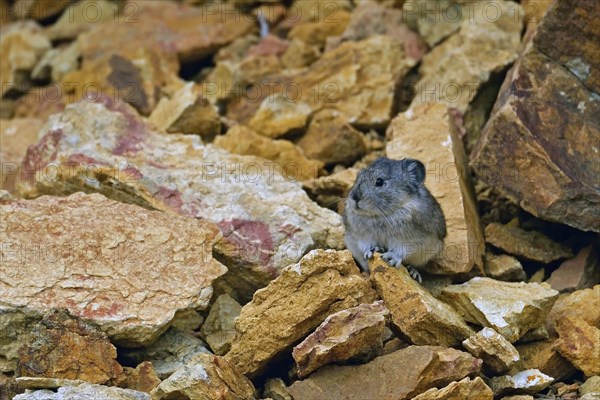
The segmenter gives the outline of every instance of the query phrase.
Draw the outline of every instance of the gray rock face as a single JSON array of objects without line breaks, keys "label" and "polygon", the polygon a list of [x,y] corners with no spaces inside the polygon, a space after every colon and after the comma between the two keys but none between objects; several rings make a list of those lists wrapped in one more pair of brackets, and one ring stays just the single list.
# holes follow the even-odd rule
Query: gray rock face
[{"label": "gray rock face", "polygon": [[57,392],[46,390],[31,391],[15,396],[13,400],[152,400],[149,394],[128,389],[124,389],[91,384],[86,383],[78,386],[69,386],[59,388]]}]

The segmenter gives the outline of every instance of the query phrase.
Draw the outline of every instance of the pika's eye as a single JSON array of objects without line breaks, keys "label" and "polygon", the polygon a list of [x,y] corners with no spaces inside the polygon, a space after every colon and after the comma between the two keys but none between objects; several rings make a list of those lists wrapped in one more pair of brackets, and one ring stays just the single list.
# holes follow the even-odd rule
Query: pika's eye
[{"label": "pika's eye", "polygon": [[375,183],[376,186],[379,187],[383,186],[384,182],[382,178],[377,178],[376,182]]}]

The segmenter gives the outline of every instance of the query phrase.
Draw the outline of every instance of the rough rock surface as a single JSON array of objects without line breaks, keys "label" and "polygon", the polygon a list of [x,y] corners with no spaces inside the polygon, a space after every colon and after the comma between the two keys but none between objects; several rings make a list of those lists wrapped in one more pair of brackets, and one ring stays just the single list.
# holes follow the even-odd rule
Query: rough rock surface
[{"label": "rough rock surface", "polygon": [[511,376],[494,377],[490,379],[490,384],[495,396],[514,393],[535,393],[542,390],[551,384],[554,380],[554,378],[546,375],[537,370],[533,369],[519,372]]},{"label": "rough rock surface", "polygon": [[536,231],[526,231],[518,227],[510,225],[504,225],[497,223],[489,223],[485,229],[485,234],[486,242],[511,254],[518,257],[542,263],[549,263],[558,259],[572,257],[572,251],[565,245],[555,242],[541,233]]},{"label": "rough rock surface", "polygon": [[565,261],[554,271],[546,282],[554,289],[560,291],[571,291],[593,287],[595,285],[600,284],[600,256],[597,249],[590,245],[582,250],[573,258]]},{"label": "rough rock surface", "polygon": [[235,154],[256,156],[273,161],[272,166],[277,172],[289,179],[305,180],[318,177],[319,173],[323,166],[322,162],[312,159],[305,154],[301,149],[288,140],[273,140],[258,134],[251,129],[242,125],[235,125],[229,129],[225,135],[218,136],[214,141],[214,145]]},{"label": "rough rock surface", "polygon": [[513,373],[528,369],[536,369],[547,375],[552,377],[558,381],[572,376],[577,371],[568,360],[561,356],[554,346],[556,338],[554,337],[547,340],[538,341],[522,344],[517,344],[516,347],[519,353],[521,359],[511,371]]},{"label": "rough rock surface", "polygon": [[[591,55],[599,52],[600,34],[595,27],[600,13],[593,0],[580,2],[565,1],[550,7],[537,29],[537,33],[515,65],[507,75],[491,115],[471,156],[472,165],[480,179],[502,191],[507,197],[527,211],[540,218],[565,224],[587,231],[600,231],[600,191],[597,178],[600,174],[597,151],[600,147],[600,125],[596,116],[600,113],[597,60]],[[557,22],[566,28],[556,31]]]},{"label": "rough rock surface", "polygon": [[505,337],[509,342],[513,343],[529,330],[538,327],[544,323],[545,319],[558,296],[558,292],[550,288],[545,284],[541,284],[518,282],[504,282],[486,278],[476,277],[463,284],[449,286],[442,290],[441,299],[455,308],[469,322],[492,328]]},{"label": "rough rock surface", "polygon": [[235,323],[237,334],[226,357],[240,372],[250,376],[258,374],[268,363],[302,339],[323,322],[328,315],[367,302],[372,302],[375,296],[368,282],[363,279],[349,251],[313,250],[301,259],[299,263],[290,266],[283,271],[281,275],[270,283],[267,287],[256,292],[251,302],[245,305]]},{"label": "rough rock surface", "polygon": [[389,313],[381,300],[372,304],[364,304],[332,314],[310,335],[294,348],[292,353],[298,368],[298,374],[302,379],[324,365],[334,363],[343,363],[348,360],[365,362],[381,354],[383,347],[383,337],[386,318]]},{"label": "rough rock surface", "polygon": [[114,386],[135,390],[142,392],[149,393],[160,384],[161,380],[157,376],[152,364],[146,360],[134,368],[128,367],[123,367],[123,374],[122,374],[111,382]]},{"label": "rough rock surface", "polygon": [[171,327],[157,340],[148,347],[140,349],[128,349],[123,351],[119,356],[129,364],[134,365],[148,361],[152,363],[157,376],[161,379],[167,378],[178,369],[182,367],[197,354],[202,353],[210,354],[210,351],[206,348],[206,344],[199,339],[175,328]]},{"label": "rough rock surface", "polygon": [[596,394],[600,395],[600,376],[593,376],[589,378],[580,386],[579,391],[579,395],[583,396],[587,394]]},{"label": "rough rock surface", "polygon": [[433,388],[413,398],[412,400],[493,400],[493,392],[479,376],[474,379],[466,378],[460,381],[454,382],[441,389]]},{"label": "rough rock surface", "polygon": [[242,306],[227,294],[221,294],[215,301],[211,307],[210,311],[200,330],[202,336],[215,354],[219,355],[223,355],[228,352],[231,346],[231,342],[235,335],[235,329],[234,322],[241,312]]},{"label": "rough rock surface", "polygon": [[387,132],[389,140],[386,149],[387,156],[393,159],[416,158],[425,164],[426,172],[426,186],[439,202],[445,215],[448,234],[441,254],[426,267],[429,272],[447,274],[468,272],[475,267],[479,270],[483,269],[484,240],[479,221],[474,192],[464,150],[446,106],[442,104],[426,103],[415,107],[397,116],[391,123]]},{"label": "rough rock surface", "polygon": [[90,325],[71,317],[65,312],[51,312],[42,320],[24,340],[19,352],[19,358],[17,372],[19,376],[39,377],[80,380],[95,384],[103,384],[116,377],[124,371],[116,360],[117,354],[116,348],[110,343],[105,334],[98,331]]},{"label": "rough rock surface", "polygon": [[286,385],[282,379],[278,378],[270,379],[265,383],[263,394],[266,398],[270,398],[273,400],[294,400],[289,393]]},{"label": "rough rock surface", "polygon": [[[153,130],[140,119],[132,108],[123,103],[114,103],[103,97],[103,103],[81,102],[69,106],[62,114],[51,117],[45,128],[46,134],[37,145],[30,148],[24,161],[30,170],[37,170],[36,176],[29,176],[34,181],[24,182],[20,192],[29,198],[44,193],[64,194],[79,190],[100,192],[114,199],[185,216],[211,220],[218,225],[224,236],[215,247],[217,257],[231,269],[226,277],[231,285],[246,295],[265,285],[286,266],[297,261],[309,250],[315,247],[342,248],[343,232],[341,218],[338,214],[320,207],[310,200],[298,182],[294,182],[277,173],[266,161],[255,157],[233,155],[210,145],[202,146],[195,135],[163,134]],[[50,173],[56,172],[56,179],[44,180],[45,165],[54,161],[65,168],[51,169]]]},{"label": "rough rock surface", "polygon": [[392,324],[415,345],[431,345],[454,346],[475,333],[465,322],[461,316],[448,305],[438,300],[412,278],[404,268],[396,269],[388,266],[379,256],[370,264],[371,280],[379,295],[390,312]]},{"label": "rough rock surface", "polygon": [[2,167],[0,170],[0,188],[13,193],[16,181],[20,179],[20,168],[21,162],[26,153],[28,146],[38,142],[38,133],[43,125],[43,121],[36,118],[15,118],[17,119],[6,120],[0,119],[0,158],[2,161]]},{"label": "rough rock surface", "polygon": [[[61,40],[68,40],[76,38],[80,34],[90,30],[99,23],[112,20],[118,19],[114,3],[107,0],[82,0],[69,6],[63,13],[55,23],[48,27],[45,31],[48,38],[54,41]],[[131,13],[132,8],[130,5],[124,17],[133,20]],[[91,9],[95,14],[93,17]]]},{"label": "rough rock surface", "polygon": [[483,360],[484,371],[486,370],[491,372],[491,374],[501,374],[507,372],[514,364],[520,360],[519,354],[516,348],[501,335],[490,328],[484,328],[475,335],[463,341],[463,346],[474,356]]},{"label": "rough rock surface", "polygon": [[341,208],[349,190],[350,190],[356,179],[358,171],[356,168],[350,168],[335,172],[330,175],[321,177],[304,182],[303,187],[316,202],[324,207],[332,208],[340,212]]},{"label": "rough rock surface", "polygon": [[317,400],[341,398],[351,400],[378,399],[410,399],[414,396],[433,387],[442,387],[454,381],[479,372],[481,361],[464,352],[453,349],[431,346],[411,346],[386,355],[381,356],[366,364],[355,366],[329,366],[322,368],[304,380],[295,382],[287,389],[295,400]]},{"label": "rough rock surface", "polygon": [[591,325],[581,318],[574,318],[568,316],[557,320],[555,328],[560,338],[556,341],[555,346],[561,355],[567,359],[579,370],[583,372],[587,376],[600,375],[600,342],[600,327]]},{"label": "rough rock surface", "polygon": [[60,387],[56,393],[50,390],[26,391],[26,393],[15,396],[13,400],[80,400],[84,399],[129,400],[152,400],[149,394],[133,390],[92,384],[87,384],[76,386]]},{"label": "rough rock surface", "polygon": [[[205,308],[212,294],[211,281],[226,272],[226,268],[212,257],[212,247],[221,236],[217,227],[209,222],[182,218],[110,200],[99,194],[77,193],[65,198],[45,196],[34,200],[17,200],[0,205],[3,218],[0,228],[3,237],[10,245],[2,248],[3,262],[0,266],[0,284],[3,308],[27,315],[32,315],[56,308],[66,308],[72,315],[94,322],[115,342],[124,345],[141,345],[151,343],[165,328],[177,310],[192,307]],[[41,269],[46,272],[41,280],[37,272]],[[2,313],[0,319],[9,318],[10,314]],[[35,246],[30,245],[35,236]]]},{"label": "rough rock surface", "polygon": [[168,399],[211,400],[215,399],[230,400],[250,400],[255,399],[254,395],[255,389],[251,382],[234,368],[229,362],[221,357],[207,354],[200,354],[193,357],[187,364],[161,383],[152,393],[152,398],[157,400]]},{"label": "rough rock surface", "polygon": [[514,257],[504,254],[497,255],[489,252],[487,252],[484,257],[484,270],[486,275],[494,279],[505,281],[522,281],[526,280],[526,274],[520,262]]},{"label": "rough rock surface", "polygon": [[555,332],[554,326],[561,320],[567,317],[582,319],[590,325],[600,327],[600,307],[597,305],[600,304],[600,285],[597,285],[590,289],[579,290],[567,295],[563,295],[558,298],[548,315],[547,324],[550,332]]}]

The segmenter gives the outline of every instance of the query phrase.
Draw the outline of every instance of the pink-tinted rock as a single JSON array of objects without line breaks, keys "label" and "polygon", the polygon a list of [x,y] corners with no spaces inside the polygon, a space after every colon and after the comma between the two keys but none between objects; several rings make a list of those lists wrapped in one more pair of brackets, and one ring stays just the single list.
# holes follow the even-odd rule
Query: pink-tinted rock
[{"label": "pink-tinted rock", "polygon": [[596,248],[590,245],[579,252],[576,257],[563,262],[551,275],[547,282],[554,289],[560,291],[571,291],[588,288],[600,283],[600,257]]}]

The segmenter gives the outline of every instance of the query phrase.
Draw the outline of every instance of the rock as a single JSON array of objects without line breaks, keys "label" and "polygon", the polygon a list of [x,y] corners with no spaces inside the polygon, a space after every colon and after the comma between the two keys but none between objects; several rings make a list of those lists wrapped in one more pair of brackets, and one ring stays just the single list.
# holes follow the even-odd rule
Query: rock
[{"label": "rock", "polygon": [[42,0],[16,0],[12,10],[13,14],[20,19],[30,18],[36,20],[42,20],[47,19],[58,14],[69,4],[70,0],[60,0],[49,2]]},{"label": "rock", "polygon": [[202,353],[210,354],[206,347],[205,343],[201,340],[172,327],[157,340],[148,347],[141,349],[128,349],[123,351],[120,357],[130,365],[140,365],[146,361],[151,362],[156,375],[161,379],[166,379],[177,370],[182,367],[195,356]]},{"label": "rock", "polygon": [[200,331],[202,336],[206,341],[214,353],[218,355],[223,355],[227,353],[231,347],[231,343],[235,335],[235,329],[234,322],[241,312],[242,306],[227,294],[223,294],[218,297],[213,304],[207,317]]},{"label": "rock", "polygon": [[598,356],[600,353],[600,328],[589,324],[584,320],[580,318],[575,318],[567,316],[556,321],[555,329],[559,335],[559,339],[555,342],[555,346],[559,353],[568,360],[579,370],[588,376],[596,375],[600,375],[600,359]]},{"label": "rock", "polygon": [[270,379],[266,381],[263,395],[274,400],[295,400],[291,396],[287,390],[287,387],[281,378],[275,378],[274,379]]},{"label": "rock", "polygon": [[198,311],[191,309],[184,309],[186,310],[181,310],[176,313],[171,323],[171,326],[183,331],[188,331],[190,332],[198,330],[204,322],[204,317],[198,313]]},{"label": "rock", "polygon": [[600,283],[600,258],[597,251],[591,245],[579,251],[576,257],[565,261],[561,264],[559,268],[553,271],[547,282],[553,289],[560,291],[572,291],[586,288],[590,288]]},{"label": "rock", "polygon": [[549,338],[549,332],[545,324],[540,326],[532,329],[528,331],[520,338],[519,337],[518,343],[524,343],[528,342],[541,340],[545,340]]},{"label": "rock", "polygon": [[0,34],[0,53],[2,53],[2,57],[0,57],[0,98],[10,91],[25,92],[31,87],[30,73],[42,57],[50,48],[51,44],[47,37],[43,33],[42,28],[34,22],[30,21],[12,23],[2,27]]},{"label": "rock", "polygon": [[534,400],[534,397],[529,395],[515,395],[513,396],[508,396],[502,397],[502,400]]},{"label": "rock", "polygon": [[[295,382],[287,389],[295,400],[347,399],[352,400],[377,399],[408,399],[433,387],[442,387],[452,382],[478,372],[482,362],[466,353],[453,349],[431,346],[411,346],[386,355],[381,356],[366,364],[354,366],[326,366],[313,374],[307,379]],[[410,364],[410,368],[405,367]]]},{"label": "rock", "polygon": [[522,371],[511,376],[494,377],[490,379],[490,386],[495,396],[499,396],[514,393],[536,393],[548,387],[555,379],[546,375],[535,369]]},{"label": "rock", "polygon": [[[302,189],[300,183],[292,181],[277,173],[270,163],[255,157],[234,155],[210,145],[202,146],[195,135],[164,134],[153,130],[140,119],[132,108],[123,103],[112,103],[109,99],[103,98],[104,103],[80,102],[69,106],[62,115],[52,116],[45,129],[46,137],[30,150],[24,161],[31,172],[29,182],[22,182],[20,193],[27,197],[34,197],[42,193],[66,194],[79,190],[101,192],[117,200],[184,216],[213,221],[219,226],[224,236],[215,248],[217,255],[231,271],[224,279],[243,297],[247,298],[259,287],[263,287],[286,266],[299,260],[306,252],[315,247],[343,248],[343,230],[340,216],[313,203]],[[61,165],[68,162],[69,168],[58,168],[56,179],[43,179],[47,164],[53,162]],[[32,175],[37,168],[37,179]]]},{"label": "rock", "polygon": [[248,122],[249,127],[250,127],[262,135],[272,138],[276,138],[297,133],[304,130],[312,111],[310,106],[304,102],[293,102],[283,94],[276,94],[272,97],[269,97],[262,101],[259,108],[256,113]]},{"label": "rock", "polygon": [[68,96],[64,94],[62,87],[56,84],[51,84],[43,87],[35,87],[28,91],[28,93],[18,98],[15,103],[14,118],[34,118],[42,121],[46,121],[50,115],[62,112],[67,104]]},{"label": "rock", "polygon": [[302,40],[309,45],[324,48],[327,37],[341,35],[344,31],[350,20],[351,13],[341,9],[333,12],[330,16],[318,21],[314,21],[300,22],[293,27],[288,34],[288,37],[293,40],[294,39]]},{"label": "rock", "polygon": [[364,304],[332,314],[325,319],[317,329],[293,349],[292,355],[297,364],[299,377],[304,378],[322,366],[333,363],[343,363],[347,361],[354,361],[365,362],[381,354],[383,347],[383,332],[389,311],[384,307],[382,300],[371,304]]},{"label": "rock", "polygon": [[475,379],[465,378],[457,382],[453,382],[447,386],[441,389],[433,388],[413,398],[412,400],[493,400],[493,395],[492,391],[481,378],[477,377]]},{"label": "rock", "polygon": [[170,98],[165,98],[161,99],[152,113],[147,120],[156,126],[159,130],[171,133],[197,134],[205,141],[211,141],[216,135],[220,133],[221,127],[218,111],[213,105],[209,103],[195,87],[193,82],[189,82],[178,91]]},{"label": "rock", "polygon": [[[513,202],[535,216],[547,220],[569,225],[581,230],[600,231],[600,193],[596,184],[600,169],[595,148],[600,148],[600,127],[596,117],[600,112],[599,88],[593,89],[593,82],[599,72],[586,72],[591,65],[598,71],[597,60],[589,61],[592,54],[598,53],[598,33],[591,33],[599,16],[593,1],[579,2],[567,1],[549,9],[537,30],[536,37],[528,44],[517,62],[506,76],[490,118],[483,130],[479,141],[471,154],[471,163],[479,179],[495,187]],[[558,21],[566,29],[560,32],[555,31]],[[562,65],[565,60],[575,73]]]},{"label": "rock", "polygon": [[80,34],[93,29],[96,25],[105,21],[111,21],[118,22],[120,18],[131,23],[136,18],[133,11],[134,7],[128,6],[123,7],[123,13],[119,14],[118,6],[114,3],[108,0],[82,0],[75,3],[70,4],[54,24],[50,25],[45,31],[46,35],[53,41],[70,40],[74,39]]},{"label": "rock", "polygon": [[[35,200],[17,200],[0,205],[5,222],[0,226],[2,235],[10,246],[4,249],[5,261],[0,266],[0,286],[4,308],[32,317],[56,308],[65,308],[73,315],[94,323],[115,343],[126,346],[147,345],[157,338],[179,309],[206,307],[212,294],[211,281],[226,272],[226,268],[211,257],[213,244],[222,236],[216,226],[206,220],[196,221],[110,200],[99,194],[77,193],[65,198],[45,196]],[[46,144],[57,137],[56,131],[41,141]],[[42,280],[36,273],[40,268],[48,272]],[[11,318],[9,314],[0,314],[0,319]],[[35,246],[30,245],[33,234],[36,239]]]},{"label": "rock", "polygon": [[24,340],[19,352],[19,358],[17,368],[17,375],[24,376],[80,380],[95,384],[102,384],[107,382],[122,373],[123,369],[116,360],[117,354],[116,348],[110,343],[105,334],[98,331],[90,325],[71,317],[65,312],[54,312],[46,315],[43,319]]},{"label": "rock", "polygon": [[501,335],[490,328],[484,328],[475,335],[463,341],[463,346],[474,356],[483,360],[484,370],[488,370],[490,375],[506,373],[520,358],[519,354],[516,348]]},{"label": "rock", "polygon": [[[39,313],[35,313],[25,314],[16,309],[5,307],[0,314],[0,332],[3,332],[0,336],[0,372],[12,372],[16,370],[18,358],[18,351],[26,338],[28,333],[32,331],[42,319],[43,315]],[[13,199],[3,200],[0,204],[13,201]]]},{"label": "rock", "polygon": [[352,307],[365,302],[372,302],[375,296],[368,282],[362,278],[356,265],[349,251],[313,250],[301,259],[299,263],[289,266],[265,288],[255,292],[252,301],[244,306],[240,315],[235,322],[237,333],[230,350],[225,357],[242,373],[252,377],[258,375],[269,362],[290,349],[324,321],[326,317],[338,311]]},{"label": "rock", "polygon": [[115,386],[134,390],[142,392],[149,393],[160,384],[161,380],[157,376],[153,367],[152,363],[146,361],[139,364],[136,368],[124,367],[122,374],[111,382]]},{"label": "rock", "polygon": [[[389,140],[386,149],[387,156],[392,159],[417,158],[426,166],[426,185],[434,197],[439,201],[446,219],[447,235],[442,253],[426,267],[428,272],[446,274],[466,273],[476,268],[482,272],[483,264],[484,241],[480,226],[476,200],[467,164],[467,158],[453,123],[446,107],[442,104],[429,103],[414,107],[394,118],[388,129],[387,134]],[[416,136],[413,132],[420,132]]]},{"label": "rock", "polygon": [[336,111],[324,110],[313,116],[307,131],[296,144],[301,148],[308,158],[319,160],[329,165],[334,164],[350,165],[366,154],[366,144],[362,134],[344,121],[346,118]]},{"label": "rock", "polygon": [[78,386],[69,386],[58,388],[57,393],[49,390],[27,391],[14,397],[14,400],[71,400],[94,399],[127,400],[152,400],[149,394],[132,390],[86,383]]},{"label": "rock", "polygon": [[275,171],[290,179],[305,180],[317,177],[324,163],[308,158],[303,151],[291,142],[286,140],[275,140],[267,138],[242,125],[235,125],[229,129],[225,135],[218,136],[214,141],[214,145],[235,154],[246,155],[252,155],[273,161],[272,165]]},{"label": "rock", "polygon": [[[241,123],[246,123],[254,118],[255,124],[262,123],[278,134],[284,129],[275,130],[267,121],[262,121],[258,117],[270,117],[274,106],[297,114],[294,118],[299,121],[304,109],[297,110],[303,103],[309,106],[313,113],[325,108],[338,111],[345,116],[347,122],[357,127],[366,128],[383,128],[389,123],[394,106],[394,96],[396,85],[416,62],[404,57],[402,44],[387,36],[373,36],[367,39],[356,42],[345,42],[335,49],[325,53],[307,69],[284,75],[268,77],[262,84],[250,90],[240,99],[231,103],[228,107],[228,117]],[[249,125],[262,134],[261,127]],[[284,106],[285,101],[291,105]],[[300,124],[296,122],[295,128]]]},{"label": "rock", "polygon": [[57,378],[37,377],[17,377],[16,381],[19,387],[23,389],[57,389],[64,386],[77,386],[88,383],[82,380],[77,380]]},{"label": "rock", "polygon": [[221,357],[207,354],[197,354],[187,364],[179,369],[172,375],[161,383],[152,393],[152,399],[186,399],[211,400],[215,399],[232,400],[246,400],[255,399],[254,395],[255,389],[251,382],[234,368],[228,361]]},{"label": "rock", "polygon": [[494,279],[504,281],[525,281],[527,277],[520,262],[515,258],[509,255],[503,254],[497,255],[487,251],[484,258],[484,268],[486,275]]},{"label": "rock", "polygon": [[512,374],[526,369],[536,369],[547,375],[551,376],[558,381],[568,378],[576,372],[575,368],[563,357],[559,354],[554,345],[556,338],[552,338],[549,340],[538,341],[524,344],[517,344],[516,347],[518,349],[521,359],[511,371]]},{"label": "rock", "polygon": [[528,331],[543,324],[559,293],[544,284],[529,284],[522,282],[515,283],[498,281],[488,278],[475,277],[463,284],[449,286],[442,290],[441,299],[453,307],[469,322],[492,328],[505,337],[512,344]]},{"label": "rock", "polygon": [[[421,78],[416,85],[413,105],[429,102],[442,103],[464,114],[482,84],[488,81],[492,74],[501,72],[517,59],[521,46],[521,32],[524,24],[521,18],[514,18],[522,10],[520,6],[511,1],[500,0],[477,3],[483,6],[462,22],[458,31],[424,56],[419,71]],[[496,14],[492,17],[488,16],[489,8]],[[439,18],[439,13],[434,13]]]},{"label": "rock", "polygon": [[302,68],[308,66],[319,58],[321,54],[321,52],[317,46],[312,46],[299,39],[296,39],[291,41],[286,51],[281,57],[281,61],[284,67],[289,69]]},{"label": "rock", "polygon": [[43,121],[35,118],[18,118],[9,120],[0,120],[0,138],[2,145],[0,151],[0,158],[2,161],[0,172],[0,188],[4,189],[12,193],[14,190],[16,181],[20,178],[20,170],[21,162],[26,153],[28,146],[37,143],[38,139],[38,133],[43,125]]},{"label": "rock", "polygon": [[465,16],[473,14],[465,14],[469,10],[465,8],[465,1],[461,0],[454,2],[447,0],[443,0],[432,3],[427,0],[417,0],[409,2],[402,2],[403,22],[417,31],[431,48],[442,40],[458,30]]},{"label": "rock", "polygon": [[511,254],[521,258],[546,264],[559,259],[572,257],[573,253],[568,247],[562,244],[555,242],[541,233],[536,231],[526,231],[518,227],[509,225],[504,225],[497,223],[489,223],[485,229],[485,234],[486,242]]},{"label": "rock", "polygon": [[335,172],[330,175],[321,177],[303,182],[303,186],[311,198],[319,204],[324,207],[336,209],[340,212],[348,192],[351,188],[355,181],[359,170],[354,167]]},{"label": "rock", "polygon": [[580,386],[579,391],[580,396],[584,396],[588,394],[600,394],[600,376],[591,376]]},{"label": "rock", "polygon": [[579,290],[567,295],[563,295],[558,298],[548,315],[547,321],[547,325],[550,332],[554,332],[555,325],[561,320],[565,318],[570,317],[583,320],[592,326],[600,327],[600,309],[598,305],[600,301],[600,285],[597,285],[590,289]]},{"label": "rock", "polygon": [[450,347],[458,344],[475,333],[467,326],[464,320],[449,306],[436,299],[413,279],[404,268],[396,269],[388,266],[378,255],[369,267],[371,274],[371,280],[377,292],[390,312],[392,324],[415,345],[438,345]]}]

